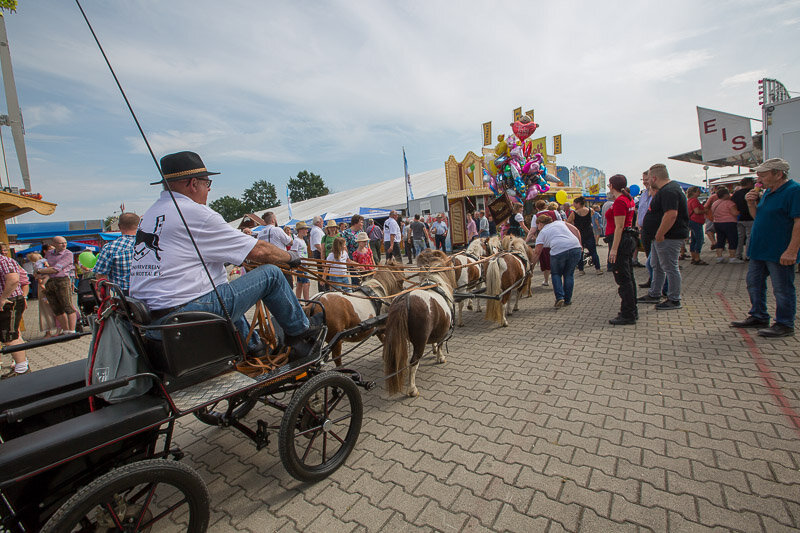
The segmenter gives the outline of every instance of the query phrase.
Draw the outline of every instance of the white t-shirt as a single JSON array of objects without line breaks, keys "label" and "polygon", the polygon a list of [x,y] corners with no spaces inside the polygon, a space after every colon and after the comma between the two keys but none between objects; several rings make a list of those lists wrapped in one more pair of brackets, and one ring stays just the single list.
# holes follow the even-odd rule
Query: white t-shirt
[{"label": "white t-shirt", "polygon": [[308,255],[308,248],[306,244],[304,239],[296,236],[292,241],[291,250],[298,252],[299,256],[307,259]]},{"label": "white t-shirt", "polygon": [[[152,310],[164,309],[184,304],[212,291],[212,287],[177,211],[167,191],[162,191],[160,198],[149,208],[140,221],[130,273],[130,295],[145,301]],[[205,205],[199,204],[182,194],[173,191],[175,198],[196,242],[215,284],[220,285],[228,282],[224,263],[240,265],[255,246],[257,241],[227,224],[220,215]]]},{"label": "white t-shirt", "polygon": [[551,257],[575,248],[581,248],[581,243],[570,230],[564,221],[555,221],[548,224],[540,231],[536,241],[536,245],[542,244],[545,248],[549,246]]},{"label": "white t-shirt", "polygon": [[312,226],[309,237],[310,247],[312,251],[316,251],[317,247],[316,246],[321,244],[324,236],[324,231],[317,226]]},{"label": "white t-shirt", "polygon": [[384,241],[387,242],[393,241],[394,242],[401,242],[401,233],[400,228],[396,220],[390,217],[389,217],[384,224]]},{"label": "white t-shirt", "polygon": [[283,229],[275,227],[276,226],[269,224],[258,234],[258,239],[268,242],[284,250],[291,244],[293,239],[285,233]]},{"label": "white t-shirt", "polygon": [[333,276],[347,276],[347,272],[346,263],[349,257],[346,250],[342,252],[342,253],[338,259],[335,258],[333,252],[329,253],[326,259],[328,261],[336,261],[340,264],[331,264],[329,267],[329,274]]}]

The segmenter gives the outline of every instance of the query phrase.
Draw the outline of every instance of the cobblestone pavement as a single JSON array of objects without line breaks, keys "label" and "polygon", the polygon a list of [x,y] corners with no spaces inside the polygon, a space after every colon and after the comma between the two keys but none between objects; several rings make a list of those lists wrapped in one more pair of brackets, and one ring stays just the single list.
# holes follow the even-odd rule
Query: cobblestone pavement
[{"label": "cobblestone pavement", "polygon": [[[796,337],[768,340],[728,327],[731,317],[744,318],[749,307],[745,286],[745,265],[692,266],[683,261],[683,310],[659,311],[645,305],[635,326],[611,327],[607,323],[619,307],[612,275],[576,277],[574,305],[555,311],[551,290],[540,286],[541,276],[537,271],[534,298],[524,299],[509,328],[500,328],[465,310],[466,327],[459,328],[450,342],[446,365],[425,358],[417,378],[421,397],[390,396],[380,388],[364,394],[365,420],[357,447],[344,466],[323,482],[305,485],[288,476],[280,463],[275,442],[261,452],[234,430],[208,427],[188,416],[176,431],[176,442],[188,453],[185,462],[198,470],[209,486],[213,500],[212,531],[540,531],[797,531],[800,526],[800,346]],[[62,347],[36,350],[29,355],[35,369],[86,355],[87,338]],[[368,377],[379,377],[382,369],[377,352],[352,365]],[[246,419],[277,421],[277,413],[262,407]]]}]

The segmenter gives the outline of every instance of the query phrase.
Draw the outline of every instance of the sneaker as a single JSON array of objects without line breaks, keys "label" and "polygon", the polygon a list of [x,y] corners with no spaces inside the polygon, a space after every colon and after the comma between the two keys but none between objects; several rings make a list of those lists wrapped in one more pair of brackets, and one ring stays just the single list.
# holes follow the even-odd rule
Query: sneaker
[{"label": "sneaker", "polygon": [[554,305],[555,308],[559,308],[563,307],[565,303],[564,300],[560,299],[556,301]]},{"label": "sneaker", "polygon": [[655,308],[658,310],[667,310],[678,309],[682,308],[681,300],[672,300],[668,299],[663,302],[656,305]]},{"label": "sneaker", "polygon": [[716,260],[717,263],[725,263],[727,262],[726,258],[722,257],[718,257]]},{"label": "sneaker", "polygon": [[584,276],[582,275],[586,275],[586,274],[585,270],[580,270],[579,273],[579,275]]},{"label": "sneaker", "polygon": [[614,325],[628,325],[636,323],[636,318],[631,318],[623,317],[622,315],[618,315],[618,316],[614,318],[609,320],[609,324]]},{"label": "sneaker", "polygon": [[635,267],[644,268],[645,266],[645,265],[637,261],[638,262],[633,263],[634,268]]},{"label": "sneaker", "polygon": [[564,306],[569,306],[573,303],[570,301],[566,301],[565,299]]},{"label": "sneaker", "polygon": [[742,321],[735,321],[730,323],[731,327],[744,328],[765,328],[769,327],[769,319],[760,319],[751,315]]},{"label": "sneaker", "polygon": [[728,261],[729,263],[734,264],[741,264],[745,262],[741,259],[737,258],[730,258]]},{"label": "sneaker", "polygon": [[549,286],[549,282],[546,280],[542,282],[542,286]]},{"label": "sneaker", "polygon": [[707,266],[708,264],[708,263],[702,260],[700,260],[696,262],[695,265],[700,266]]},{"label": "sneaker", "polygon": [[19,375],[27,374],[31,372],[30,365],[27,370],[24,372],[16,372],[13,368],[8,372],[0,376],[0,379],[4,380],[16,377]]},{"label": "sneaker", "polygon": [[760,329],[757,332],[758,335],[764,337],[779,337],[790,336],[794,335],[794,328],[791,328],[784,325],[776,322],[772,326],[768,328]]},{"label": "sneaker", "polygon": [[600,269],[598,269],[597,268],[596,273],[599,277],[599,275],[604,275],[604,271]]},{"label": "sneaker", "polygon": [[644,296],[642,296],[637,298],[637,302],[642,303],[653,303],[657,304],[661,302],[662,298],[661,296],[651,296],[648,294]]}]

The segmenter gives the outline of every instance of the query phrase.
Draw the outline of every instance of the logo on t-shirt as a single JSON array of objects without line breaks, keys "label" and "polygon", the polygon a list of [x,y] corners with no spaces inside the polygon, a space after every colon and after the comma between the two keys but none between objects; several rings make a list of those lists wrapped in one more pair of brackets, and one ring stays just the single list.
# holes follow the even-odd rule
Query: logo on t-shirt
[{"label": "logo on t-shirt", "polygon": [[134,259],[138,261],[145,257],[150,251],[154,252],[156,260],[160,262],[160,257],[159,252],[163,251],[159,246],[160,236],[163,225],[165,219],[165,215],[161,215],[156,218],[153,233],[148,233],[139,228],[136,234],[134,248]]}]

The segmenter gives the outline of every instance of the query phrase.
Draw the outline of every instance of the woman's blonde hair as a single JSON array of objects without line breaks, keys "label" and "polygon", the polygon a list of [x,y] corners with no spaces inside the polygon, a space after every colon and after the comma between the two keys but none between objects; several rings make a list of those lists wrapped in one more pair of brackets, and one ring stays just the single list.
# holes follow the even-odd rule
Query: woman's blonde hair
[{"label": "woman's blonde hair", "polygon": [[549,224],[553,222],[553,220],[549,215],[543,214],[538,216],[536,222],[545,225]]},{"label": "woman's blonde hair", "polygon": [[559,206],[559,204],[558,203],[554,201],[555,202],[551,202],[548,204],[548,208],[551,210],[558,210]]}]

